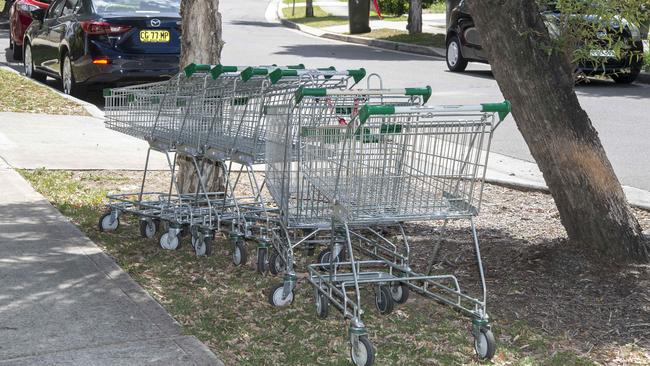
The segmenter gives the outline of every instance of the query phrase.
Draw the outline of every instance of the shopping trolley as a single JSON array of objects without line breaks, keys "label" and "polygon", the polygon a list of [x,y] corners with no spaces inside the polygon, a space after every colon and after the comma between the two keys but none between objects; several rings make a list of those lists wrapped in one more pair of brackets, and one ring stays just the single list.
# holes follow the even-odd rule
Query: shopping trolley
[{"label": "shopping trolley", "polygon": [[[362,319],[361,286],[375,286],[375,304],[380,313],[388,314],[395,304],[406,301],[409,289],[459,310],[472,318],[475,349],[480,359],[490,359],[495,353],[495,341],[490,328],[486,305],[486,288],[478,239],[473,219],[479,212],[485,172],[492,134],[510,111],[509,102],[471,106],[364,106],[353,120],[345,126],[339,125],[301,127],[301,156],[299,162],[303,176],[331,206],[331,229],[330,252],[334,253],[336,246],[344,245],[347,255],[345,262],[329,256],[329,262],[308,265],[309,281],[315,288],[316,310],[320,317],[326,317],[331,304],[350,320],[349,331],[351,361],[358,365],[371,365],[374,359],[374,350]],[[481,295],[475,298],[461,288],[458,278],[454,274],[426,275],[416,273],[410,266],[409,243],[401,224],[412,221],[454,220],[469,219],[481,286]],[[402,237],[399,243],[382,234],[381,226],[397,226]]]},{"label": "shopping trolley", "polygon": [[270,223],[269,213],[274,209],[269,202],[265,202],[262,192],[267,180],[258,181],[253,166],[265,162],[267,123],[266,113],[275,106],[287,104],[300,86],[311,86],[326,89],[345,89],[354,86],[365,77],[365,69],[339,71],[331,67],[320,69],[306,69],[294,67],[271,70],[267,67],[249,69],[242,71],[242,83],[238,83],[236,95],[232,108],[241,111],[237,113],[231,113],[232,118],[224,121],[208,135],[205,158],[216,161],[228,162],[230,178],[225,182],[233,182],[229,190],[233,192],[242,181],[250,195],[237,194],[235,198],[238,210],[242,215],[241,226],[242,230],[230,233],[233,244],[233,261],[235,265],[243,265],[248,257],[245,241],[249,239],[257,241],[258,270],[263,273],[267,267],[269,239],[267,234]]},{"label": "shopping trolley", "polygon": [[[433,92],[429,86],[422,88],[390,89],[363,89],[343,90],[300,87],[288,104],[280,104],[267,108],[268,127],[266,143],[266,179],[268,189],[278,208],[273,219],[274,228],[270,231],[271,252],[268,261],[268,268],[272,274],[284,273],[283,282],[276,285],[270,290],[269,301],[276,306],[288,305],[292,300],[296,276],[294,269],[294,249],[300,247],[312,252],[316,245],[328,245],[331,222],[330,203],[322,197],[304,177],[298,163],[301,158],[302,135],[298,131],[309,127],[334,124],[345,125],[357,115],[360,108],[366,104],[381,105],[388,103],[395,105],[420,105],[426,102]],[[325,262],[330,255],[330,251],[327,247],[318,254],[318,262]],[[257,266],[263,270],[267,264],[262,258]],[[342,252],[337,246],[336,257]]]},{"label": "shopping trolley", "polygon": [[[231,169],[225,169],[225,160],[245,165],[257,201],[261,199],[260,189],[252,171],[252,164],[263,158],[264,130],[263,108],[285,94],[290,95],[300,83],[328,87],[344,87],[350,78],[356,83],[366,75],[364,69],[341,72],[334,69],[307,70],[302,66],[279,68],[272,66],[242,68],[238,67],[199,65],[192,64],[185,69],[185,73],[165,83],[157,83],[146,86],[113,89],[107,96],[107,127],[147,140],[150,145],[140,192],[136,194],[109,195],[111,211],[100,219],[100,230],[116,229],[119,224],[119,214],[127,212],[141,216],[141,234],[153,238],[160,222],[167,223],[168,229],[160,237],[160,245],[167,249],[176,249],[180,243],[178,237],[183,227],[189,227],[197,255],[210,254],[213,231],[219,231],[223,222],[230,223],[230,235],[234,246],[233,261],[237,264],[245,263],[246,255],[242,239],[248,231],[246,220],[242,220],[238,204],[246,203],[246,197],[233,197],[234,186],[229,185]],[[168,192],[144,193],[144,185],[151,150],[164,152],[171,172],[171,179]],[[189,158],[198,177],[194,194],[181,194],[175,179],[176,159],[180,156]],[[208,192],[204,183],[202,161],[218,162],[227,186],[225,192]],[[263,202],[256,202],[264,208]],[[235,186],[240,179],[237,175]]]}]

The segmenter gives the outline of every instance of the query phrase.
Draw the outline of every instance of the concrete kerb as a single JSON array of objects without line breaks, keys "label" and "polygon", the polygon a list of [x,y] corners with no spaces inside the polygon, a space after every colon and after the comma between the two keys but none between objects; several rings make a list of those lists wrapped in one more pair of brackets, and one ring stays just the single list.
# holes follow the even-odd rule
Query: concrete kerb
[{"label": "concrete kerb", "polygon": [[275,17],[280,23],[289,28],[295,29],[314,36],[351,43],[365,45],[378,48],[415,54],[440,58],[445,58],[445,50],[440,48],[417,45],[397,42],[373,39],[357,36],[326,32],[318,28],[308,26],[296,23],[286,19],[281,16],[281,1],[273,1],[270,6],[276,8]]},{"label": "concrete kerb", "polygon": [[62,97],[66,99],[76,103],[82,106],[90,116],[99,119],[104,119],[104,112],[100,110],[97,106],[72,96],[66,94],[60,91],[45,84],[36,81],[26,77],[26,76],[10,67],[4,65],[0,65],[0,69],[17,74],[24,78],[27,81],[35,84],[40,86],[48,88]]}]

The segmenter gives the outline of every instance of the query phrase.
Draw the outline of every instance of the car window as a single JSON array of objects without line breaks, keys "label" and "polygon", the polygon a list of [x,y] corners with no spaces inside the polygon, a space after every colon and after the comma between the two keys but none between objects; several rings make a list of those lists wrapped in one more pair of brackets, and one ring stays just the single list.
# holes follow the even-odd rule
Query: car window
[{"label": "car window", "polygon": [[65,5],[65,0],[57,0],[49,7],[46,18],[50,19],[55,18],[56,18],[61,15],[62,10],[64,5]]},{"label": "car window", "polygon": [[63,9],[62,15],[65,16],[73,14],[76,10],[79,2],[79,0],[65,0],[65,5]]},{"label": "car window", "polygon": [[144,14],[157,15],[161,14],[178,15],[180,11],[180,0],[92,0],[93,13],[94,12],[100,15],[117,14]]}]

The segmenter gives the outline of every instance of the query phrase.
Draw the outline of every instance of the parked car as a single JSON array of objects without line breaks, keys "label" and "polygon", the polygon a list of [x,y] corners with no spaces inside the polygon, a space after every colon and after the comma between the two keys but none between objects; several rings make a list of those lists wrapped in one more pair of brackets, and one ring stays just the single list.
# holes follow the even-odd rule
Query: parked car
[{"label": "parked car", "polygon": [[[593,62],[587,61],[580,63],[577,67],[587,76],[600,75],[606,75],[612,78],[616,83],[631,83],[637,78],[643,66],[643,44],[638,27],[623,21],[618,24],[612,24],[608,30],[599,32],[596,36],[603,43],[602,39],[620,37],[627,45],[618,59],[613,50],[593,50],[591,53],[593,57],[602,58],[604,62]],[[466,69],[468,62],[475,62],[488,63],[487,56],[482,46],[480,34],[475,26],[466,1],[462,0],[447,0],[447,19],[446,58],[448,69],[453,72],[461,72]],[[551,9],[542,13],[546,21],[547,26],[553,35],[554,24],[561,14]],[[592,18],[588,15],[584,15],[588,19]],[[622,31],[619,27],[625,27]]]},{"label": "parked car", "polygon": [[68,94],[75,94],[91,84],[119,84],[161,80],[177,74],[179,70],[180,44],[180,0],[54,0],[46,12],[40,9],[32,11],[33,22],[27,30],[24,39],[24,63],[26,76],[42,81],[48,76],[61,80],[63,91]]},{"label": "parked car", "polygon": [[40,9],[46,10],[49,6],[51,0],[16,0],[12,5],[9,11],[9,20],[10,28],[9,37],[10,47],[13,51],[13,58],[18,61],[22,59],[22,48],[24,35],[26,30],[32,22],[31,12],[35,10]]}]

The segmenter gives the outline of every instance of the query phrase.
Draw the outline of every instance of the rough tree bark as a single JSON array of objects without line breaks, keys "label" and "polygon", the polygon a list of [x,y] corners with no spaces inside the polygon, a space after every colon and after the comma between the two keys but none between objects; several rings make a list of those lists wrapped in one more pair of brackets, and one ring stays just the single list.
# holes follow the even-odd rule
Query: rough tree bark
[{"label": "rough tree bark", "polygon": [[306,10],[305,17],[314,17],[313,2],[313,0],[306,0]]},{"label": "rough tree bark", "polygon": [[557,52],[549,52],[551,41],[534,0],[471,0],[469,4],[482,37],[494,75],[504,96],[512,102],[513,107],[512,114],[534,158],[542,172],[559,211],[561,220],[570,238],[583,246],[587,250],[620,263],[631,261],[645,262],[649,260],[648,246],[640,227],[628,204],[624,193],[601,144],[598,135],[585,111],[581,107],[574,90],[573,71],[565,56]]},{"label": "rough tree bark", "polygon": [[423,25],[422,16],[422,0],[410,0],[408,16],[407,30],[409,31],[409,34],[417,34],[422,33],[422,23]]},{"label": "rough tree bark", "polygon": [[[220,54],[223,46],[222,35],[222,26],[221,15],[218,11],[219,0],[182,0],[181,5],[182,29],[180,66],[182,68],[191,63],[204,64],[218,64],[220,60]],[[180,193],[194,193],[199,185],[199,177],[191,159],[179,156],[177,160],[177,182]],[[225,184],[221,168],[218,164],[208,161],[200,161],[199,165],[203,172],[204,183],[209,192],[222,192]]]}]

